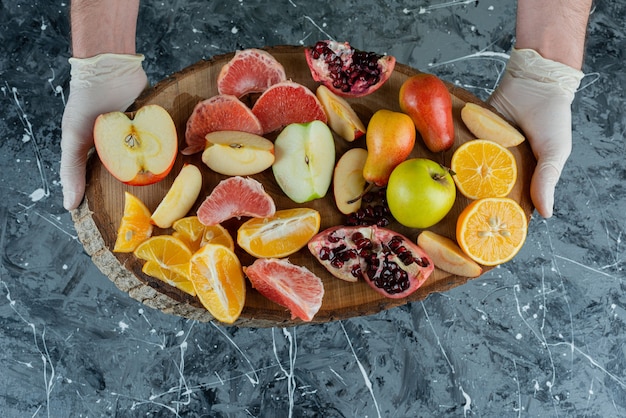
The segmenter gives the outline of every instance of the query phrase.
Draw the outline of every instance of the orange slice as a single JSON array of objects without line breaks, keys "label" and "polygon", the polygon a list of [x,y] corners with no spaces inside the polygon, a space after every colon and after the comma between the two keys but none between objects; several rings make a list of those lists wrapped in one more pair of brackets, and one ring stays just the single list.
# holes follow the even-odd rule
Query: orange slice
[{"label": "orange slice", "polygon": [[125,192],[125,201],[123,217],[117,232],[117,236],[113,251],[116,252],[133,252],[137,246],[150,237],[153,231],[153,226],[150,222],[151,212],[140,199],[128,192]]},{"label": "orange slice", "polygon": [[174,287],[175,287],[195,297],[196,293],[192,283],[189,279],[187,275],[182,275],[174,271],[162,266],[156,261],[149,260],[145,262],[142,268],[142,271],[149,276],[154,277],[163,281]]},{"label": "orange slice", "polygon": [[138,246],[134,252],[135,256],[143,260],[156,262],[161,267],[179,274],[179,275],[186,276],[189,270],[189,262],[192,255],[190,249],[186,246],[184,242],[177,238],[170,235],[159,235],[150,238]]},{"label": "orange slice", "polygon": [[246,291],[246,285],[241,264],[235,253],[224,245],[208,244],[192,255],[190,262],[189,277],[193,284],[197,296],[204,307],[219,321],[230,324],[234,323],[240,315],[244,307]]},{"label": "orange slice", "polygon": [[514,187],[517,177],[517,165],[514,155],[506,148],[492,141],[477,139],[462,144],[454,153],[451,162],[451,170],[455,173],[453,177],[459,191],[465,196],[471,199],[478,199],[486,197],[503,197],[509,194]]},{"label": "orange slice", "polygon": [[274,216],[266,218],[252,218],[242,224],[238,229],[237,242],[246,252],[258,258],[282,258],[294,253],[303,248],[314,235],[320,230],[320,215],[317,210],[309,208],[294,208],[276,211]]},{"label": "orange slice", "polygon": [[493,266],[504,263],[510,260],[517,254],[524,244],[527,234],[527,217],[520,205],[514,199],[506,198],[485,198],[477,200],[471,203],[462,211],[457,220],[456,235],[457,241],[462,250],[477,263],[488,266]]},{"label": "orange slice", "polygon": [[189,216],[176,221],[172,226],[174,231],[171,235],[182,240],[192,252],[196,252],[200,247],[208,243],[219,244],[234,250],[234,242],[232,237],[226,228],[218,224],[214,225],[206,226],[200,222],[197,216]]}]

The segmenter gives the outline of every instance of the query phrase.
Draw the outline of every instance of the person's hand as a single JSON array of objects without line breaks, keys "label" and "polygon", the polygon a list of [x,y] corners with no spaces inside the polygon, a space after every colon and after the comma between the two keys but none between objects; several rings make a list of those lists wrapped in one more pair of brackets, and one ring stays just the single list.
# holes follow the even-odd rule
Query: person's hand
[{"label": "person's hand", "polygon": [[70,58],[71,69],[70,92],[62,120],[61,158],[60,175],[64,198],[63,205],[68,210],[75,209],[83,199],[86,181],[86,166],[89,154],[94,145],[93,136],[93,125],[98,114],[114,111],[125,111],[148,85],[147,77],[142,67],[143,55],[102,54],[91,58]]},{"label": "person's hand", "polygon": [[498,111],[522,130],[529,142],[537,161],[537,165],[531,180],[531,199],[539,214],[545,218],[552,217],[555,188],[572,147],[571,104],[584,73],[561,63],[545,59],[532,49],[513,49],[502,80],[488,101]]}]

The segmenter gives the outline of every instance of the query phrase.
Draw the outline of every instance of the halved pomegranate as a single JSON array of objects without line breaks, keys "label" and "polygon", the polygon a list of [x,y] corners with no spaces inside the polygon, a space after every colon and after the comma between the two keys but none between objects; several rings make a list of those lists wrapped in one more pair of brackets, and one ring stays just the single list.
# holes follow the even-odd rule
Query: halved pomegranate
[{"label": "halved pomegranate", "polygon": [[395,57],[387,55],[381,55],[356,49],[347,42],[342,43],[330,40],[319,41],[313,46],[305,49],[305,56],[313,79],[321,83],[338,95],[346,97],[360,97],[372,93],[383,85],[392,74],[396,61]]},{"label": "halved pomegranate", "polygon": [[422,249],[406,237],[391,230],[375,226],[336,226],[326,229],[318,234],[309,242],[308,247],[310,251],[331,274],[340,279],[353,282],[362,277],[375,291],[389,298],[402,298],[408,296],[420,287],[430,275],[434,269],[434,264]]}]

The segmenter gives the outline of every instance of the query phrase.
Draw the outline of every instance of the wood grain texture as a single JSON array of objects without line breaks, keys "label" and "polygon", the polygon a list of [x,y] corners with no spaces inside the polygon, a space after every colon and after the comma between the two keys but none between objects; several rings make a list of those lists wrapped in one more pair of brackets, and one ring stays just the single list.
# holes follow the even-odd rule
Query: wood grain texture
[{"label": "wood grain texture", "polygon": [[[95,155],[89,163],[86,196],[82,204],[72,214],[80,240],[98,268],[122,290],[138,301],[167,313],[201,321],[209,321],[213,319],[197,299],[141,272],[143,262],[132,255],[111,252],[124,208],[124,191],[128,191],[141,199],[152,212],[165,194],[184,163],[194,163],[203,171],[203,190],[190,214],[195,214],[198,206],[224,176],[214,173],[202,163],[200,154],[185,157],[180,153],[172,172],[162,181],[153,185],[136,187],[124,185],[109,174]],[[470,279],[451,275],[436,269],[429,279],[415,293],[404,299],[387,299],[375,292],[364,282],[350,283],[335,279],[305,248],[288,258],[295,264],[303,265],[322,278],[325,289],[324,303],[312,322],[319,323],[367,315],[423,299],[431,293],[445,291],[464,283]],[[220,69],[235,53],[231,53],[196,63],[164,80],[145,92],[129,110],[135,110],[147,104],[157,104],[169,111],[177,126],[180,148],[184,148],[184,135],[186,122],[197,102],[217,94],[216,81]],[[265,298],[248,286],[245,309],[235,325],[254,327],[285,326],[304,323],[299,320],[292,320],[289,311]],[[407,78],[420,72],[398,63],[391,77],[377,92],[362,98],[349,100],[365,124],[376,110],[383,108],[399,111],[398,92],[401,85]],[[344,223],[346,217],[337,210],[330,190],[325,198],[299,205],[291,201],[281,192],[270,169],[254,176],[274,198],[278,209],[306,206],[320,210],[322,221],[321,229]],[[448,166],[454,149],[464,142],[474,138],[461,121],[460,110],[467,101],[489,107],[473,95],[458,86],[446,83],[452,96],[455,125],[455,146],[447,152],[434,154],[427,150],[419,138],[411,156],[429,158]],[[530,179],[536,162],[527,141],[512,149],[518,164],[518,181],[509,196],[520,202],[529,219],[533,209],[529,193]],[[284,65],[287,77],[308,87],[314,92],[317,85],[312,79],[305,60],[302,47],[281,46],[266,49]],[[440,223],[428,229],[454,239],[457,216],[470,201],[457,193],[457,199],[452,210]],[[364,138],[350,144],[336,136],[337,160],[349,147],[364,146]],[[406,228],[393,221],[389,227],[415,241],[421,230]],[[223,223],[235,238],[238,226],[246,219],[234,219]],[[244,267],[255,260],[238,247],[236,251]],[[154,234],[166,234],[172,231],[155,228]]]}]

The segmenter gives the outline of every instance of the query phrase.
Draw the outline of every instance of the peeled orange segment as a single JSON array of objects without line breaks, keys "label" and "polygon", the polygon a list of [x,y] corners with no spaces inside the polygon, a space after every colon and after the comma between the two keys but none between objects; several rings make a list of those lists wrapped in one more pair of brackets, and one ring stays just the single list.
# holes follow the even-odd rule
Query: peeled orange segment
[{"label": "peeled orange segment", "polygon": [[257,259],[250,267],[244,267],[244,271],[257,291],[270,300],[289,309],[292,315],[292,319],[299,318],[305,321],[311,321],[321,307],[324,294],[324,288],[322,280],[313,273],[304,267],[293,264],[286,259]]},{"label": "peeled orange segment", "polygon": [[253,218],[243,223],[238,229],[237,240],[238,245],[251,255],[260,258],[282,258],[294,253],[306,246],[309,240],[319,232],[320,224],[320,215],[318,211],[310,208],[295,208],[277,211],[274,216],[265,218]]},{"label": "peeled orange segment", "polygon": [[276,131],[292,123],[305,123],[317,120],[327,123],[327,116],[322,105],[314,93],[303,85],[292,81],[284,81],[273,85],[264,92],[257,100],[252,108],[252,112],[259,120],[264,134]]},{"label": "peeled orange segment", "polygon": [[222,67],[217,78],[217,86],[219,94],[226,94],[241,97],[250,93],[260,93],[264,91],[272,85],[286,80],[286,76],[284,68],[270,53],[259,49],[251,48],[236,51],[232,59]]},{"label": "peeled orange segment", "polygon": [[145,262],[142,268],[142,271],[149,276],[154,277],[163,281],[174,287],[175,287],[193,296],[197,295],[194,288],[187,275],[182,275],[174,271],[160,265],[158,262],[149,260]]},{"label": "peeled orange segment", "polygon": [[254,179],[235,176],[221,181],[213,190],[200,206],[197,211],[198,220],[205,225],[215,225],[234,217],[241,217],[246,216],[263,218],[273,216],[276,210],[275,203],[273,199],[263,188],[262,184]]},{"label": "peeled orange segment", "polygon": [[197,216],[189,216],[176,221],[172,226],[174,231],[171,235],[182,240],[192,252],[196,251],[202,246],[208,243],[223,245],[234,251],[234,241],[227,229],[218,224],[216,225],[206,226],[200,222]]},{"label": "peeled orange segment", "polygon": [[259,135],[263,134],[263,129],[259,121],[249,108],[234,95],[219,94],[208,99],[199,102],[195,106],[187,122],[185,136],[187,147],[183,150],[183,154],[189,155],[205,150],[206,141],[205,136],[209,133],[222,130],[241,131]]},{"label": "peeled orange segment", "polygon": [[170,235],[159,235],[150,238],[138,246],[134,252],[135,256],[143,260],[156,262],[160,267],[170,270],[183,276],[188,274],[189,263],[192,253],[183,241]]},{"label": "peeled orange segment", "polygon": [[213,244],[207,244],[194,254],[190,259],[189,277],[195,289],[197,296],[204,307],[219,321],[230,324],[234,323],[240,315],[245,304],[246,286],[241,264],[235,253],[225,246]]},{"label": "peeled orange segment", "polygon": [[454,173],[453,177],[459,191],[465,196],[471,199],[478,199],[488,197],[503,197],[508,195],[514,187],[517,177],[517,165],[514,155],[506,148],[492,141],[480,139],[476,139],[465,143],[455,150],[451,162],[451,169]]},{"label": "peeled orange segment", "polygon": [[495,266],[509,261],[517,254],[524,244],[527,234],[527,218],[522,208],[514,199],[506,198],[485,198],[477,200],[468,205],[460,214],[457,221],[456,234],[457,241],[462,250],[477,263],[488,266]]},{"label": "peeled orange segment", "polygon": [[151,214],[149,210],[140,199],[128,192],[125,192],[125,198],[124,213],[117,232],[117,237],[114,246],[113,252],[133,252],[137,246],[149,238],[153,231],[153,226],[150,221]]}]

